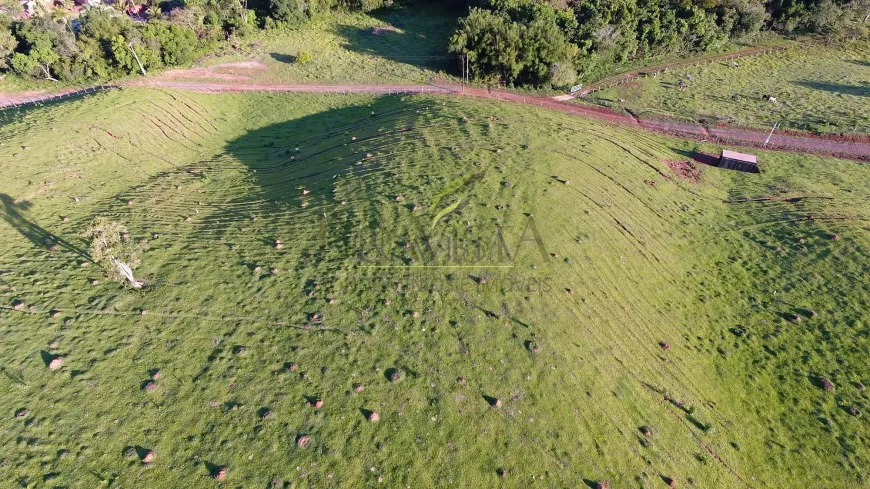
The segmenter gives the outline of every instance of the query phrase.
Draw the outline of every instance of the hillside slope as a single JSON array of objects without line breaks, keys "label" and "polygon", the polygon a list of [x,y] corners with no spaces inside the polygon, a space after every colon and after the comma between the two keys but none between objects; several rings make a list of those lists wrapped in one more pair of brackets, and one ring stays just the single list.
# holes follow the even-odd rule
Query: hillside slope
[{"label": "hillside slope", "polygon": [[[705,487],[861,487],[870,460],[866,358],[870,350],[867,331],[870,177],[865,164],[813,157],[762,152],[763,174],[753,176],[685,163],[693,145],[523,106],[443,97],[363,97],[300,95],[200,94],[167,90],[125,89],[2,116],[0,207],[0,361],[4,417],[0,419],[0,477],[27,486],[213,487],[221,467],[232,487],[528,487],[574,487],[606,480],[614,487]],[[137,273],[149,285],[139,293],[121,289],[90,263],[83,234],[94,216],[110,217],[150,246]],[[63,367],[47,368],[60,355]]]}]

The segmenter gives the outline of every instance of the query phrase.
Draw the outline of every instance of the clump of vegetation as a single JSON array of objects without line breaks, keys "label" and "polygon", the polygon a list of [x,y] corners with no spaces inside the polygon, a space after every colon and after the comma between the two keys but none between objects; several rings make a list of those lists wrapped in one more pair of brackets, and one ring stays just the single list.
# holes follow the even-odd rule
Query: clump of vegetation
[{"label": "clump of vegetation", "polygon": [[296,57],[295,62],[302,64],[304,64],[309,63],[313,61],[313,54],[309,51],[303,51]]},{"label": "clump of vegetation", "polygon": [[90,250],[91,258],[104,269],[110,279],[137,289],[145,284],[134,277],[132,270],[138,267],[141,263],[141,254],[145,249],[144,242],[134,242],[130,239],[125,226],[99,216],[93,221],[88,229],[87,237],[91,239]]}]

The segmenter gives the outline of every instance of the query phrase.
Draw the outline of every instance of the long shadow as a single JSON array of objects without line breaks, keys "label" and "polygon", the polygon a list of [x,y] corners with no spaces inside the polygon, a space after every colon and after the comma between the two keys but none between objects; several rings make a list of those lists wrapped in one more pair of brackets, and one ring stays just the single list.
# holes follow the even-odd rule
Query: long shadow
[{"label": "long shadow", "polygon": [[275,53],[274,52],[269,54],[273,59],[279,62],[290,64],[294,63],[296,60],[296,56],[290,55],[289,54]]},{"label": "long shadow", "polygon": [[850,59],[851,60],[847,60],[847,62],[857,65],[861,66],[870,67],[870,60],[866,60]]},{"label": "long shadow", "polygon": [[691,159],[695,162],[714,167],[718,167],[719,163],[719,159],[717,156],[697,151],[691,151],[672,147],[671,150],[676,153]]},{"label": "long shadow", "polygon": [[[404,202],[401,193],[413,192],[426,186],[426,182],[403,180],[401,164],[427,144],[419,130],[435,126],[459,124],[458,118],[441,112],[440,106],[425,98],[381,96],[360,104],[330,110],[256,129],[228,143],[224,154],[244,165],[242,177],[233,182],[229,199],[223,190],[213,211],[199,218],[194,234],[196,243],[223,240],[232,243],[241,236],[257,236],[264,245],[296,254],[304,261],[320,264],[328,256],[356,257],[358,241],[377,242],[379,256],[396,251],[399,247],[382,234],[381,214],[388,206],[391,212],[407,212],[427,223],[423,208],[413,212],[414,202]],[[219,158],[207,172],[207,177],[216,179],[230,171],[239,170],[233,162],[229,170]],[[250,263],[251,269],[268,277],[269,269],[255,270],[256,264]],[[431,151],[450,153],[450,148],[430,148]]]},{"label": "long shadow", "polygon": [[34,222],[26,218],[25,214],[32,205],[28,202],[16,203],[14,198],[6,194],[0,193],[0,217],[14,229],[33,243],[34,245],[42,247],[60,246],[76,253],[87,260],[92,261],[88,253],[72,244],[54,235]]},{"label": "long shadow", "polygon": [[870,97],[870,84],[858,85],[849,85],[825,82],[805,81],[795,81],[794,84],[808,88],[847,95],[856,96]]},{"label": "long shadow", "polygon": [[362,28],[350,25],[340,25],[335,32],[344,39],[342,47],[351,51],[377,56],[424,69],[436,71],[441,70],[458,73],[461,69],[458,55],[448,53],[448,40],[456,25],[459,10],[451,11],[446,8],[428,5],[421,2],[401,8],[382,9],[369,14],[386,25],[373,28]]}]

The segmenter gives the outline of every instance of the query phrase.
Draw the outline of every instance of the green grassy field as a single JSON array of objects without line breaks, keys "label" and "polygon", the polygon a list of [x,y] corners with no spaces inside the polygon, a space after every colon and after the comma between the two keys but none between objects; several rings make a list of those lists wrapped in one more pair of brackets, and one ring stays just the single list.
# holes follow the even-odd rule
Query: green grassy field
[{"label": "green grassy field", "polygon": [[[263,83],[395,83],[424,82],[434,76],[449,77],[448,72],[459,72],[459,57],[448,53],[448,38],[454,29],[456,18],[445,11],[432,7],[423,8],[387,10],[370,14],[360,13],[340,13],[318,17],[297,29],[262,31],[248,39],[240,49],[228,49],[200,60],[196,66],[209,66],[225,62],[257,60],[267,65],[265,70],[252,74],[251,81]],[[295,61],[301,52],[310,52],[313,60],[304,64]]]},{"label": "green grassy field", "polygon": [[[33,109],[0,113],[0,296],[0,405],[0,478],[21,487],[215,487],[218,468],[226,468],[226,487],[584,487],[606,479],[614,487],[666,487],[671,478],[681,487],[865,487],[870,458],[867,384],[870,224],[870,173],[863,163],[764,151],[760,176],[695,167],[699,182],[676,177],[667,164],[706,147],[523,106],[457,98],[229,94],[210,95],[168,90],[124,89]],[[149,285],[138,292],[110,283],[90,260],[83,234],[97,215],[117,221],[150,246],[136,275]],[[777,199],[728,203],[752,196]],[[59,356],[62,368],[47,368]]]},{"label": "green grassy field", "polygon": [[[785,128],[834,133],[870,133],[870,83],[870,44],[857,42],[845,45],[800,47],[785,52],[748,57],[736,61],[739,66],[735,67],[729,60],[674,70],[628,84],[594,93],[589,99],[597,103],[628,110],[640,116],[732,124],[749,127],[770,128],[776,121]],[[776,105],[762,99],[762,95],[773,95],[777,100]],[[678,89],[681,80],[688,88]]]}]

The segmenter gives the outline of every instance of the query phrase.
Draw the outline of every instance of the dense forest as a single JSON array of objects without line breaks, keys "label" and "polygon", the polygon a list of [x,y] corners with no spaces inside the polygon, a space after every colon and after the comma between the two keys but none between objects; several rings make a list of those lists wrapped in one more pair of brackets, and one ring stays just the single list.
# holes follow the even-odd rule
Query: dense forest
[{"label": "dense forest", "polygon": [[[456,32],[450,37],[450,52],[468,56],[472,78],[480,81],[539,86],[568,86],[582,74],[614,64],[664,53],[689,53],[714,49],[729,41],[746,38],[766,29],[786,34],[811,33],[833,37],[858,38],[866,35],[870,27],[870,0],[445,0],[438,2],[459,16]],[[338,11],[370,11],[383,8],[414,8],[414,0],[149,0],[140,0],[116,0],[113,4],[79,8],[69,0],[58,0],[48,8],[36,1],[36,10],[25,13],[19,0],[0,0],[0,73],[70,82],[103,80],[163,66],[182,65],[222,44],[245,37],[257,29],[294,29],[315,16]]]}]

